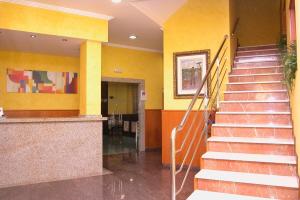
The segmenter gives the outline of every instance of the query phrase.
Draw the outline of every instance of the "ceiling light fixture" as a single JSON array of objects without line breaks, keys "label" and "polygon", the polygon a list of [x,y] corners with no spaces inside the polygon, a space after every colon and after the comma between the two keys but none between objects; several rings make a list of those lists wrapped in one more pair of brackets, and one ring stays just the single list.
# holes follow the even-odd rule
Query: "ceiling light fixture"
[{"label": "ceiling light fixture", "polygon": [[123,1],[121,0],[112,0],[113,3],[118,4],[116,3],[121,3]]},{"label": "ceiling light fixture", "polygon": [[133,40],[137,39],[137,36],[135,35],[131,35],[130,34],[129,39]]},{"label": "ceiling light fixture", "polygon": [[32,38],[36,38],[38,36],[34,35],[29,36]]}]

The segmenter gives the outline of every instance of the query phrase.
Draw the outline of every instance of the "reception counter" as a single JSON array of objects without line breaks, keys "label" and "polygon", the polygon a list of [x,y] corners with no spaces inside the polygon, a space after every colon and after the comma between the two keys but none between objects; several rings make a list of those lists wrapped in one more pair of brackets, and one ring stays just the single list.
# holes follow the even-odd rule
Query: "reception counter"
[{"label": "reception counter", "polygon": [[73,118],[0,118],[0,188],[29,184],[62,180],[100,175],[103,173],[102,162],[102,122],[106,118],[94,117],[77,117]]}]

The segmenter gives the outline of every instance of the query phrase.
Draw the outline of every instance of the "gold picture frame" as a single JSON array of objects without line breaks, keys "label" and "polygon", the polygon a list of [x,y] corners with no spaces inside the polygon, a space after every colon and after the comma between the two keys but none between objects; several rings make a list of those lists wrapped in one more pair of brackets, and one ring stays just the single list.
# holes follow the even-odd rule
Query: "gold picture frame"
[{"label": "gold picture frame", "polygon": [[[173,65],[174,71],[173,77],[174,87],[174,99],[188,99],[193,98],[194,95],[202,81],[208,69],[210,62],[210,50],[199,50],[197,51],[177,52],[173,54],[174,63],[174,67]],[[205,93],[209,95],[209,87],[208,89],[209,84],[206,84],[202,91],[199,97],[203,97]]]}]

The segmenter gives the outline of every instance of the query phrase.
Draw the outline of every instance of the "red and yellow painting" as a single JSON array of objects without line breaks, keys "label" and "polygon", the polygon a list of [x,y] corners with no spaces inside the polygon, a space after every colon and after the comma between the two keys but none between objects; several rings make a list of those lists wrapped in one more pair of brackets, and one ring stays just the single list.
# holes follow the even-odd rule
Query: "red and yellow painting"
[{"label": "red and yellow painting", "polygon": [[48,93],[71,94],[76,94],[78,91],[78,73],[68,72],[51,72],[45,71],[23,70],[19,70],[7,69],[7,92],[10,93]]}]

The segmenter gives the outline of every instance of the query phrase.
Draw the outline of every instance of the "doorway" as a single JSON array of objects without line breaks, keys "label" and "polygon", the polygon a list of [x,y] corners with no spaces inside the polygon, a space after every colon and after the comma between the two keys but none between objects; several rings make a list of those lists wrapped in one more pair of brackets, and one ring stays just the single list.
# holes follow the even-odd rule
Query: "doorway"
[{"label": "doorway", "polygon": [[140,95],[144,90],[144,80],[111,78],[102,78],[101,102],[102,108],[101,115],[109,119],[103,123],[103,154],[106,155],[120,154],[141,151],[145,151],[144,130],[144,101],[141,101]]}]

